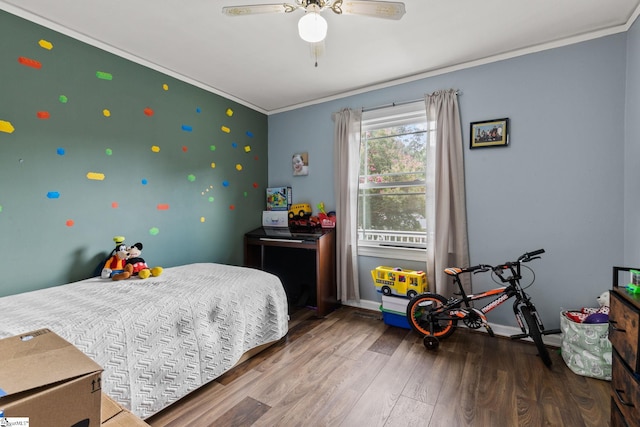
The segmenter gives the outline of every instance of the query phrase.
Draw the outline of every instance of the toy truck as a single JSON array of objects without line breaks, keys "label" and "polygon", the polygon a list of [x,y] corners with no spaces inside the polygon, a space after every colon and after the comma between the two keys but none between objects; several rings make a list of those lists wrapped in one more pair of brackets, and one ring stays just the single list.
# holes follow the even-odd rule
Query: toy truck
[{"label": "toy truck", "polygon": [[379,266],[370,271],[377,291],[387,296],[394,295],[412,298],[417,295],[426,292],[428,288],[427,285],[426,274],[422,271],[402,269],[403,268],[384,266]]}]

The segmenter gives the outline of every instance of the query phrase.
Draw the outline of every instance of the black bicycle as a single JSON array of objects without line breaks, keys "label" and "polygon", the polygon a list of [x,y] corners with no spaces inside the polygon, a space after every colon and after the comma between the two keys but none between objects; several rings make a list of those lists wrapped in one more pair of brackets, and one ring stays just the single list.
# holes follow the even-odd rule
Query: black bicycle
[{"label": "black bicycle", "polygon": [[[515,298],[513,309],[517,322],[522,332],[509,338],[514,339],[531,338],[536,345],[539,355],[546,366],[551,366],[552,360],[541,336],[560,333],[560,329],[546,330],[534,304],[520,283],[522,264],[537,259],[544,253],[544,248],[521,255],[517,260],[493,266],[483,264],[465,268],[452,267],[444,270],[447,275],[452,276],[459,290],[454,297],[447,298],[439,294],[429,292],[418,295],[411,299],[407,307],[407,318],[413,330],[422,335],[425,347],[430,350],[438,349],[440,339],[446,338],[454,332],[459,320],[473,330],[484,326],[491,337],[495,336],[485,315],[511,298]],[[495,281],[497,277],[503,286],[477,294],[467,295],[460,280],[460,274],[486,272],[491,271]],[[493,296],[497,297],[482,308],[475,308],[472,302]],[[533,284],[534,277],[527,288]],[[533,274],[533,269],[526,266]]]}]

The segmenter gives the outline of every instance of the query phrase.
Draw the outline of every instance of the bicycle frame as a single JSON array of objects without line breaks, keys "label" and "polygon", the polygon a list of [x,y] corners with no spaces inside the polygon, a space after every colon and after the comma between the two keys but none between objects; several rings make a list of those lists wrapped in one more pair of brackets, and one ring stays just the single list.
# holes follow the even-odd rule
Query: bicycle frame
[{"label": "bicycle frame", "polygon": [[[452,277],[459,290],[455,297],[448,298],[436,293],[427,292],[413,297],[407,307],[407,314],[411,327],[423,336],[423,343],[428,350],[437,349],[439,340],[450,336],[455,330],[459,319],[470,329],[477,329],[484,326],[492,338],[494,334],[487,320],[487,314],[510,299],[514,298],[513,309],[521,334],[511,335],[511,339],[532,338],[545,365],[550,366],[551,360],[541,335],[560,333],[559,330],[545,330],[534,303],[521,285],[521,264],[538,258],[544,252],[544,248],[521,255],[516,261],[493,266],[482,264],[462,269],[457,267],[448,268],[443,271]],[[506,285],[479,293],[467,295],[460,279],[460,274],[485,272],[490,271]],[[472,303],[489,298],[492,299],[481,308],[475,308]]]},{"label": "bicycle frame", "polygon": [[[513,283],[503,287],[491,289],[477,294],[466,294],[460,282],[458,275],[456,273],[454,280],[458,286],[461,296],[457,298],[450,299],[447,304],[434,312],[434,314],[439,312],[449,314],[446,316],[437,316],[443,319],[463,319],[469,316],[469,309],[473,310],[482,320],[483,325],[488,328],[487,314],[510,299],[516,297],[513,308],[520,327],[524,329],[519,316],[518,306],[524,301],[528,304],[528,300],[522,291],[518,290],[517,286]],[[471,303],[488,298],[496,295],[497,297],[479,309],[472,307]],[[460,308],[460,304],[464,304],[464,308]]]}]

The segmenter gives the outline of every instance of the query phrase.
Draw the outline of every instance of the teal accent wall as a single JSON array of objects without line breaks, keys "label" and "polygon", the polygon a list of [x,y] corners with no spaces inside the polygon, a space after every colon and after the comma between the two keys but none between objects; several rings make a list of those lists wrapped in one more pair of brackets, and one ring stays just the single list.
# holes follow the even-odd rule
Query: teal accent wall
[{"label": "teal accent wall", "polygon": [[0,263],[1,269],[0,296],[39,289],[89,277],[101,259],[114,247],[113,236],[124,235],[128,244],[144,243],[142,255],[149,265],[167,267],[195,262],[242,263],[242,234],[260,225],[260,214],[264,207],[267,178],[267,116],[237,103],[0,10]]}]

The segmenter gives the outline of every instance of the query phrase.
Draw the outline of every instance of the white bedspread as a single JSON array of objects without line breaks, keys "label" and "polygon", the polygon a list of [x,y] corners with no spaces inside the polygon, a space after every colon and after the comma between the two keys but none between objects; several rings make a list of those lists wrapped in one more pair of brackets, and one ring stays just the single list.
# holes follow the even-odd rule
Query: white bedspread
[{"label": "white bedspread", "polygon": [[96,278],[56,287],[0,298],[0,339],[41,328],[48,328],[72,343],[104,368],[102,384],[103,391],[142,418],[152,415],[198,387],[216,378],[229,369],[250,349],[282,338],[288,331],[288,314],[286,297],[280,280],[275,276],[258,270],[226,265],[205,263],[166,268],[160,277],[114,281]]}]

